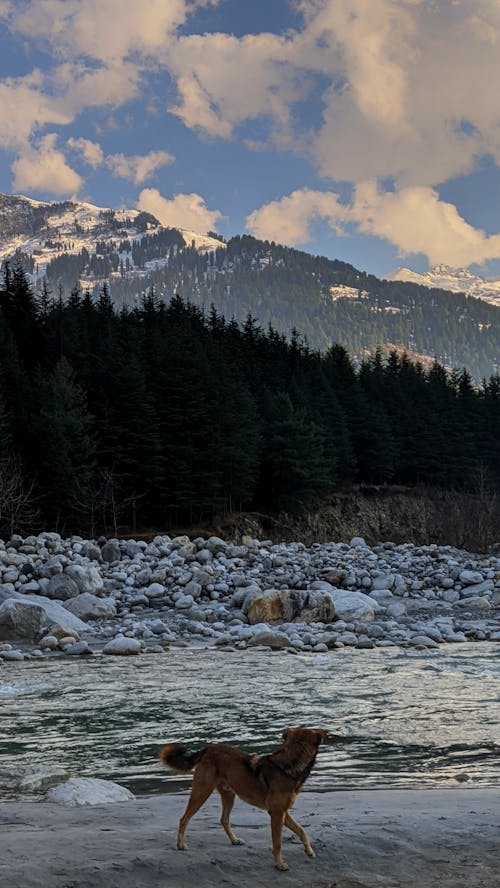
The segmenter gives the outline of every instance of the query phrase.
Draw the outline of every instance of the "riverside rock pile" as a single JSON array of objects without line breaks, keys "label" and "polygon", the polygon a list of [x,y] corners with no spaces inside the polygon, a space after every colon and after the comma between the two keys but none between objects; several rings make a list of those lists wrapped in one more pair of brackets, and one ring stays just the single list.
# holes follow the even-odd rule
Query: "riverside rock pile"
[{"label": "riverside rock pile", "polygon": [[233,545],[217,537],[199,538],[157,536],[150,542],[130,540],[86,540],[75,536],[63,540],[56,532],[0,542],[0,662],[58,655],[162,653],[170,644],[222,645],[239,649],[249,646],[316,652],[345,647],[367,648],[396,646],[434,648],[443,643],[489,640],[500,641],[500,556],[480,557],[448,546],[381,543],[370,548],[361,537],[346,543],[315,544],[308,548],[301,543],[281,543],[245,538],[243,545]]}]

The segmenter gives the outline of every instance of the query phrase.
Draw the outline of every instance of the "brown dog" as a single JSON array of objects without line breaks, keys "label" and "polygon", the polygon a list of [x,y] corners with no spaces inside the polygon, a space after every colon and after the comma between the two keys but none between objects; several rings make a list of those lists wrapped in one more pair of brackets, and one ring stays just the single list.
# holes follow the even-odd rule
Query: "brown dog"
[{"label": "brown dog", "polygon": [[176,771],[186,772],[195,768],[190,796],[186,810],[179,823],[177,846],[178,850],[186,850],[184,835],[188,823],[215,789],[220,793],[222,804],[221,823],[233,845],[245,844],[233,833],[230,823],[230,815],[236,795],[247,803],[267,810],[271,819],[272,847],[276,867],[280,870],[289,869],[281,856],[281,832],[284,824],[303,841],[306,854],[311,857],[315,856],[305,830],[291,817],[290,812],[298,793],[313,767],[320,743],[325,739],[326,731],[302,728],[289,728],[283,734],[283,742],[272,754],[261,756],[251,756],[233,747],[226,745],[210,745],[193,754],[187,754],[181,744],[168,744],[161,749],[160,758],[164,765]]}]

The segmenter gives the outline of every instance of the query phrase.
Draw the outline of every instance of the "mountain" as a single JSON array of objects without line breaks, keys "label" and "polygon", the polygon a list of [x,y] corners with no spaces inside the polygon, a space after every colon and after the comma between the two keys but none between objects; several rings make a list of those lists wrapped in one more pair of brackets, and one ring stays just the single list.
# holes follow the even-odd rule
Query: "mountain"
[{"label": "mountain", "polygon": [[135,210],[103,208],[77,201],[46,203],[21,196],[0,195],[0,259],[21,262],[36,291],[44,290],[54,297],[67,296],[75,285],[97,297],[105,282],[113,300],[119,307],[134,308],[152,287],[157,297],[168,301],[175,293],[210,312],[212,304],[218,313],[243,323],[251,315],[264,329],[269,325],[282,334],[304,336],[311,347],[325,351],[334,341],[342,344],[358,360],[376,348],[406,350],[409,354],[438,360],[447,367],[466,367],[477,381],[498,371],[500,364],[500,308],[492,302],[459,292],[466,272],[445,275],[446,286],[423,286],[439,279],[422,276],[417,280],[381,280],[341,261],[324,258],[245,235],[225,240],[213,232],[206,234],[162,226],[153,215]]},{"label": "mountain", "polygon": [[472,274],[468,269],[460,268],[454,268],[444,265],[438,265],[431,268],[428,272],[418,273],[403,267],[397,269],[386,278],[391,281],[399,281],[415,283],[431,288],[444,289],[455,292],[461,292],[476,298],[482,299],[496,305],[500,305],[500,278],[492,279],[487,279],[481,276]]}]

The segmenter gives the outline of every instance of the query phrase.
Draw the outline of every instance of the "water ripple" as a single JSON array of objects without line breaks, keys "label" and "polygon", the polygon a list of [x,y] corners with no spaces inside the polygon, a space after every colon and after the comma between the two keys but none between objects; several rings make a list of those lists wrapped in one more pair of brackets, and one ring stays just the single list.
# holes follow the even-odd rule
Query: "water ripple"
[{"label": "water ripple", "polygon": [[15,663],[16,681],[0,682],[0,770],[21,763],[59,763],[75,774],[116,779],[138,792],[163,792],[185,787],[186,781],[159,768],[158,751],[163,742],[182,740],[194,748],[209,742],[231,742],[258,754],[276,745],[284,727],[302,724],[327,728],[329,735],[309,784],[315,789],[454,785],[466,781],[492,786],[500,777],[500,705],[499,700],[500,648],[490,644],[470,644],[444,647],[430,653],[386,650],[333,652],[329,654],[291,656],[260,651],[181,650],[153,657]]}]

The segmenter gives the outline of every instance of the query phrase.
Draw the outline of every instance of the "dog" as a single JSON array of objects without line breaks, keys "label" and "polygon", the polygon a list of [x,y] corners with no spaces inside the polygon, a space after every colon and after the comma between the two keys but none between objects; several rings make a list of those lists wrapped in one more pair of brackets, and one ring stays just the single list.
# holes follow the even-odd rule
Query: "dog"
[{"label": "dog", "polygon": [[270,754],[261,756],[251,755],[231,746],[219,744],[208,745],[196,753],[188,754],[183,745],[174,743],[166,745],[161,749],[160,758],[164,766],[179,772],[188,772],[194,768],[192,787],[186,810],[180,820],[177,837],[177,849],[186,850],[184,839],[186,828],[190,820],[215,790],[220,794],[222,805],[221,824],[233,845],[243,845],[243,841],[234,834],[230,822],[230,815],[236,795],[245,802],[268,811],[271,820],[272,852],[277,870],[285,871],[289,868],[283,859],[281,849],[282,829],[284,825],[298,836],[304,846],[305,853],[310,857],[315,856],[306,832],[291,816],[290,811],[302,786],[314,765],[320,744],[325,740],[326,732],[318,729],[290,728],[284,731],[282,744]]}]

